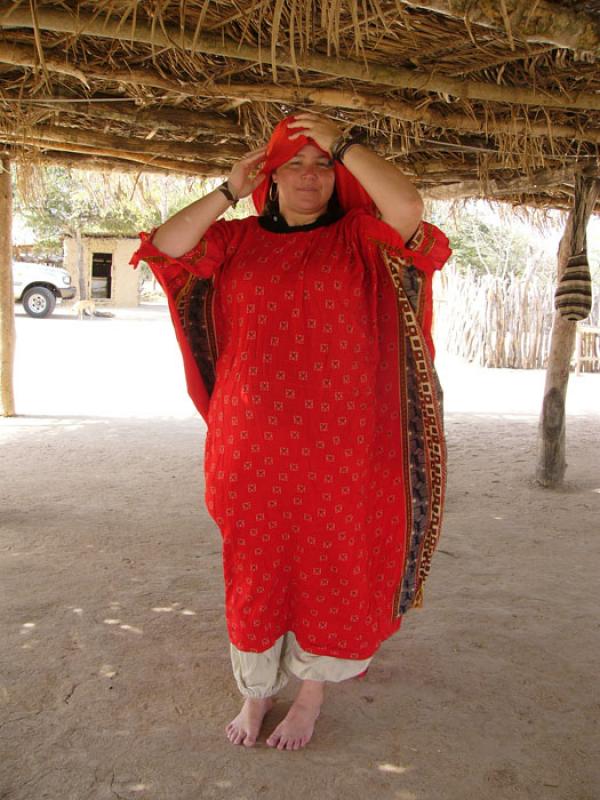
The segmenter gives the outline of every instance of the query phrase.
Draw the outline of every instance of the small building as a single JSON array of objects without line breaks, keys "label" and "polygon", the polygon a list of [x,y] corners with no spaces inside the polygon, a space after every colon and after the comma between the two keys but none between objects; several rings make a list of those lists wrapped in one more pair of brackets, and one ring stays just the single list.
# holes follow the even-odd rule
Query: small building
[{"label": "small building", "polygon": [[[96,304],[119,307],[130,307],[139,305],[139,293],[140,273],[129,265],[129,260],[140,244],[137,236],[125,237],[108,234],[82,234],[83,259],[87,266],[88,286],[88,298],[94,300]],[[69,236],[64,238],[64,267],[70,273],[74,285],[79,287],[79,279],[77,245],[75,238]]]}]

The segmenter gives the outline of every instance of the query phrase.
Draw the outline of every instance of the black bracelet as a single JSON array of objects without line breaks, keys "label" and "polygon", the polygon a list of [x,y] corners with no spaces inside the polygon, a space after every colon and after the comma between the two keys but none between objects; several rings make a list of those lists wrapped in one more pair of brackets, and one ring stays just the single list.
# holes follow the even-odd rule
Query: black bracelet
[{"label": "black bracelet", "polygon": [[229,187],[228,181],[226,181],[217,187],[218,190],[222,192],[232,205],[234,209],[237,205],[239,199],[234,196]]},{"label": "black bracelet", "polygon": [[350,134],[342,134],[334,143],[332,147],[332,156],[333,160],[343,163],[343,158],[347,150],[352,146],[356,144],[362,144],[362,137]]}]

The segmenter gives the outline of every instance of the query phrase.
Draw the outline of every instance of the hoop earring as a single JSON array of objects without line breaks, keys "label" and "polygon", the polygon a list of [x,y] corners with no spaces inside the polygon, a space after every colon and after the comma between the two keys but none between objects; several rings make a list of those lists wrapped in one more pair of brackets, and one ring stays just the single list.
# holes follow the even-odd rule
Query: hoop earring
[{"label": "hoop earring", "polygon": [[272,180],[269,189],[268,197],[271,203],[273,203],[277,200],[278,196],[278,189],[277,184]]}]

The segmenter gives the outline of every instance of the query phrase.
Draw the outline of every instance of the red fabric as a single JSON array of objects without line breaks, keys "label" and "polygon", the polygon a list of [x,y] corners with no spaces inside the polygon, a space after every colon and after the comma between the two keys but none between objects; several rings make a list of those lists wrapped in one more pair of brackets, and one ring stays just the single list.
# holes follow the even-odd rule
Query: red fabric
[{"label": "red fabric", "polygon": [[[399,433],[399,382],[395,295],[381,255],[381,246],[400,254],[425,273],[430,298],[431,276],[450,255],[445,235],[428,225],[428,254],[408,249],[392,227],[357,208],[332,225],[303,232],[279,234],[263,230],[255,217],[213,224],[196,248],[176,260],[159,253],[147,236],[133,260],[146,259],[166,291],[175,320],[176,299],[192,273],[214,279],[216,324],[219,346],[216,382],[210,400],[195,382],[188,383],[190,393],[208,424],[205,455],[205,501],[222,534],[227,626],[232,643],[241,650],[263,652],[290,629],[307,652],[341,658],[368,659],[402,624],[391,612],[404,565],[406,535],[402,442]],[[194,372],[191,351],[179,330],[187,377]]]},{"label": "red fabric", "polygon": [[[289,123],[296,119],[293,114],[280,122],[275,128],[267,146],[266,160],[260,172],[264,173],[267,177],[252,194],[254,204],[258,214],[262,213],[271,185],[271,175],[279,167],[291,159],[305,145],[310,144],[316,147],[328,156],[330,155],[311,138],[301,134],[297,139],[290,140],[289,135],[299,132],[301,128],[289,128]],[[343,165],[336,161],[334,165],[336,190],[341,207],[346,211],[356,208],[362,208],[369,211],[374,212],[375,208],[371,198],[358,181]]]}]

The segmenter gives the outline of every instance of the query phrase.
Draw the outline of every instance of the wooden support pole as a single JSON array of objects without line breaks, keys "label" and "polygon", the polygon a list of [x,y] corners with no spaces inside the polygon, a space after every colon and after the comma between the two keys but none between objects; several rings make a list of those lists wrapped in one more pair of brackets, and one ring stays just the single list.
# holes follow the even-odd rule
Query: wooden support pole
[{"label": "wooden support pole", "polygon": [[15,415],[15,410],[13,384],[13,374],[15,339],[14,304],[12,270],[12,192],[10,162],[8,158],[0,158],[0,416],[10,417]]},{"label": "wooden support pole", "polygon": [[[554,315],[550,349],[538,436],[538,458],[536,478],[541,485],[548,488],[558,487],[563,481],[566,470],[566,431],[565,408],[571,358],[575,342],[576,322],[566,320],[556,310]],[[598,182],[596,178],[577,175],[575,183],[575,194],[573,207],[569,215],[559,247],[557,282],[561,279],[569,257],[585,248],[587,223],[593,210],[598,192]]]}]

